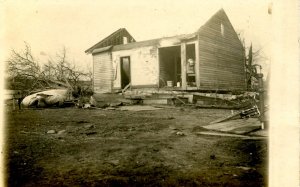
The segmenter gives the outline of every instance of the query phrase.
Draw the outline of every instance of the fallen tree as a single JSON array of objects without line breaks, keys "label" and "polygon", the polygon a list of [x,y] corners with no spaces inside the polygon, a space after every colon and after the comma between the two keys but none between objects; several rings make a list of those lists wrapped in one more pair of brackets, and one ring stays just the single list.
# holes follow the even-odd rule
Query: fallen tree
[{"label": "fallen tree", "polygon": [[91,82],[91,72],[85,72],[76,67],[74,63],[70,63],[67,58],[67,53],[65,47],[57,54],[55,58],[49,57],[48,63],[42,65],[32,54],[31,48],[29,44],[25,42],[25,48],[21,51],[17,51],[13,49],[10,56],[7,61],[7,71],[8,79],[7,84],[10,89],[17,90],[22,90],[26,95],[40,91],[51,89],[58,89],[62,88],[67,89],[74,93],[75,96],[80,96],[84,91],[91,90],[90,85],[84,85],[82,80],[87,80]]}]

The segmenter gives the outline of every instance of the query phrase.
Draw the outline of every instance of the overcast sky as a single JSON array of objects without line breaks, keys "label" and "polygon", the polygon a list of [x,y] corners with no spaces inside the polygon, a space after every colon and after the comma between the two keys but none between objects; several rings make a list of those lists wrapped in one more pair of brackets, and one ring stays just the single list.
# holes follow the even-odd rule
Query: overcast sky
[{"label": "overcast sky", "polygon": [[139,41],[194,32],[203,24],[216,12],[222,8],[224,9],[237,32],[242,32],[248,46],[251,41],[256,49],[262,48],[263,55],[269,59],[261,63],[268,63],[271,55],[270,43],[271,39],[271,23],[272,17],[268,12],[269,0],[245,0],[241,1],[231,0],[168,0],[164,1],[160,0],[150,1],[136,0],[82,1],[84,0],[71,1],[67,0],[59,1],[39,1],[27,0],[26,2],[22,1],[1,1],[2,22],[3,24],[0,36],[4,46],[4,58],[8,57],[11,49],[21,50],[24,46],[24,41],[30,44],[34,55],[42,62],[46,62],[49,55],[53,56],[65,46],[67,50],[67,54],[70,60],[75,62],[82,68],[92,67],[92,59],[91,55],[86,55],[84,51],[111,33],[120,28],[126,28],[137,41]]}]

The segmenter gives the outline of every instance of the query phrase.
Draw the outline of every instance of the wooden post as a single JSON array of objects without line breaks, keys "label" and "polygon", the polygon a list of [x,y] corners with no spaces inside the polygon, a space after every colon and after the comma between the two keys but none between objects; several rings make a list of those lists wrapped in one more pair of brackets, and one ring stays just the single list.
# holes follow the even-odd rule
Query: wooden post
[{"label": "wooden post", "polygon": [[195,45],[195,59],[196,57],[195,62],[195,73],[196,85],[199,90],[200,88],[200,59],[199,52],[200,54],[199,49],[199,41],[198,39]]},{"label": "wooden post", "polygon": [[181,43],[181,75],[182,85],[182,89],[185,90],[187,89],[187,71],[186,67],[187,69],[186,64],[186,43]]}]

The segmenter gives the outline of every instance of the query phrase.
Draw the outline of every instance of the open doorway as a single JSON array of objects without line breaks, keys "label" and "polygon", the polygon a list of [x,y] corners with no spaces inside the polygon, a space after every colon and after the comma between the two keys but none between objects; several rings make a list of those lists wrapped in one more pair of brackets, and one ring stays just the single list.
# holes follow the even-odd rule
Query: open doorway
[{"label": "open doorway", "polygon": [[130,57],[121,57],[120,61],[121,75],[121,87],[122,89],[126,87],[130,82],[131,73],[130,70]]},{"label": "open doorway", "polygon": [[190,87],[196,87],[196,77],[195,62],[196,58],[195,51],[195,44],[187,44],[186,47],[186,54],[187,72],[187,76],[186,74],[187,82],[187,86]]},{"label": "open doorway", "polygon": [[173,86],[177,86],[180,87],[181,83],[181,55],[180,46],[171,46],[173,47],[169,47],[159,48],[159,87]]}]

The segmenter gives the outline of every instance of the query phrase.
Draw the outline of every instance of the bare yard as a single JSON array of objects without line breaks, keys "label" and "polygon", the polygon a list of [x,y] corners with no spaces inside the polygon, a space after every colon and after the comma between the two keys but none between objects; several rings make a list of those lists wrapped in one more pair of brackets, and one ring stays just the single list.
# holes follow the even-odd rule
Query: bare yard
[{"label": "bare yard", "polygon": [[[8,186],[244,186],[267,186],[267,140],[245,140],[238,138],[200,135],[196,133],[205,130],[201,127],[218,118],[230,114],[230,110],[198,109],[174,107],[151,111],[142,111],[88,110],[72,108],[40,109],[29,109],[18,111],[6,110],[6,156],[7,182]],[[52,135],[50,130],[55,130]]]}]

